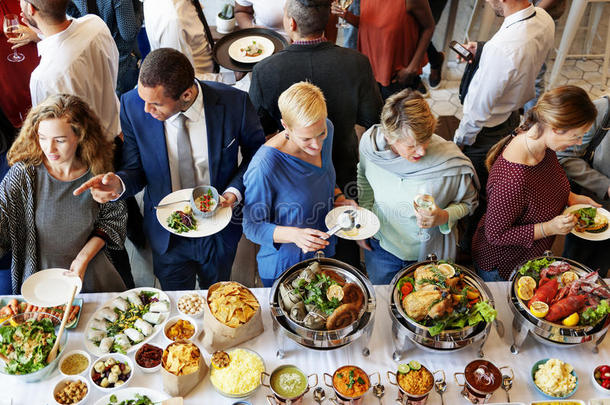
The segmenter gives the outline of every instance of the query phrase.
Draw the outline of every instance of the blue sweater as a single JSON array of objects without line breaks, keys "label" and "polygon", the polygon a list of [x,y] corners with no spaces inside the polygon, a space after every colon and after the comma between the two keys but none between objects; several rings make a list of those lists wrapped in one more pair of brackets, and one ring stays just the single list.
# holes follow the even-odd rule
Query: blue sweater
[{"label": "blue sweater", "polygon": [[[313,257],[313,252],[305,254],[294,243],[274,244],[273,235],[276,226],[289,226],[303,228],[312,228],[326,231],[325,216],[333,207],[333,199],[336,176],[332,161],[333,124],[327,119],[328,135],[324,142],[321,154],[323,167],[318,167],[272,147],[262,146],[254,156],[244,177],[245,199],[243,227],[246,238],[262,246],[257,257],[259,273],[267,287],[283,272],[296,263]],[[334,236],[324,251],[326,258],[334,255]]]}]

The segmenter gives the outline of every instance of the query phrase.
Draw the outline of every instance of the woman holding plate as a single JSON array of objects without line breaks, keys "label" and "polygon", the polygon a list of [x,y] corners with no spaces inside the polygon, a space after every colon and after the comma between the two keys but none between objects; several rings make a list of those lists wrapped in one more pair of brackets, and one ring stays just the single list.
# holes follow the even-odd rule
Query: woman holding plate
[{"label": "woman holding plate", "polygon": [[83,292],[121,291],[126,288],[121,277],[102,250],[122,248],[126,230],[127,210],[123,202],[96,203],[89,193],[74,197],[72,192],[84,181],[95,175],[112,170],[113,154],[113,144],[105,140],[98,118],[83,100],[75,96],[61,94],[50,97],[30,111],[18,136],[8,153],[8,161],[11,168],[0,185],[0,254],[12,249],[11,277],[13,294],[19,294],[22,283],[33,273],[45,268],[65,268],[83,280]]},{"label": "woman holding plate", "polygon": [[[364,133],[360,142],[360,162],[358,166],[358,176],[359,204],[375,213],[381,222],[380,230],[373,238],[358,243],[365,251],[366,270],[373,284],[388,284],[399,270],[414,262],[424,260],[428,254],[435,253],[439,259],[454,260],[457,252],[455,225],[460,218],[472,213],[478,204],[477,195],[478,180],[471,162],[454,143],[445,140],[434,133],[436,122],[427,103],[419,93],[406,89],[388,98],[381,115],[381,124],[372,127]],[[423,201],[416,203],[421,196]]]},{"label": "woman holding plate", "polygon": [[356,204],[347,199],[335,185],[335,172],[332,162],[333,125],[327,118],[326,102],[320,88],[306,82],[300,82],[291,86],[280,95],[278,102],[284,130],[267,141],[255,154],[244,177],[245,188],[244,231],[246,237],[261,246],[257,258],[259,273],[264,285],[269,288],[280,274],[294,264],[312,257],[315,251],[324,250],[325,256],[330,257],[334,255],[335,240],[319,229],[326,229],[324,220],[329,211],[336,205]]},{"label": "woman holding plate", "polygon": [[550,249],[557,235],[565,235],[571,231],[577,221],[573,215],[563,213],[567,205],[584,204],[600,207],[591,198],[571,193],[568,179],[557,158],[557,152],[582,143],[583,136],[596,120],[597,110],[585,91],[577,86],[563,86],[544,93],[535,106],[527,112],[525,122],[510,135],[498,142],[488,153],[486,164],[489,171],[489,179],[487,185],[488,204],[487,211],[480,220],[472,242],[473,261],[479,275],[486,281],[507,280],[517,265],[537,256]]}]

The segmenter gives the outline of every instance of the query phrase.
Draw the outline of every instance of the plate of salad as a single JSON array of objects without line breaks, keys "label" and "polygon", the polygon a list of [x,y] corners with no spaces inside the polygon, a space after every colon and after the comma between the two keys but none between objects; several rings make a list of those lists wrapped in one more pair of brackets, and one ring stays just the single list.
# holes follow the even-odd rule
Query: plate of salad
[{"label": "plate of salad", "polygon": [[193,188],[187,188],[173,192],[164,197],[159,203],[156,212],[157,219],[160,225],[169,232],[179,236],[190,238],[198,238],[212,235],[221,231],[228,225],[232,217],[232,208],[218,206],[213,216],[208,217],[194,216],[189,202]]},{"label": "plate of salad", "polygon": [[497,318],[497,312],[493,306],[493,301],[477,287],[477,279],[467,270],[448,262],[440,261],[436,262],[427,262],[414,266],[402,274],[394,286],[393,295],[394,302],[405,319],[422,329],[427,331],[431,337],[449,334],[464,337],[472,333],[480,323],[491,323]]},{"label": "plate of salad", "polygon": [[162,401],[169,399],[171,397],[166,393],[142,387],[132,387],[116,391],[103,397],[97,401],[94,405],[157,405]]},{"label": "plate of salad", "polygon": [[598,241],[605,240],[610,238],[610,229],[609,225],[610,213],[603,208],[597,208],[584,204],[577,204],[567,208],[563,213],[570,213],[576,216],[577,222],[571,233],[579,237],[587,240]]}]

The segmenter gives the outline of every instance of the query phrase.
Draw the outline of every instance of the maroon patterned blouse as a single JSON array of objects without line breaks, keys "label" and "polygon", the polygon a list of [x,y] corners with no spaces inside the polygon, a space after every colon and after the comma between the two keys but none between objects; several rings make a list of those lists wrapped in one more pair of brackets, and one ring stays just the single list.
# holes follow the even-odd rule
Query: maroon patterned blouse
[{"label": "maroon patterned blouse", "polygon": [[488,205],[487,210],[478,225],[472,244],[473,259],[481,270],[490,271],[497,269],[502,278],[507,279],[517,265],[541,254],[552,247],[554,236],[534,240],[534,224],[548,221],[561,214],[567,205],[570,189],[568,178],[559,163],[554,151],[547,149],[544,159],[535,166],[530,166],[509,162],[500,155],[492,167],[487,184]]}]

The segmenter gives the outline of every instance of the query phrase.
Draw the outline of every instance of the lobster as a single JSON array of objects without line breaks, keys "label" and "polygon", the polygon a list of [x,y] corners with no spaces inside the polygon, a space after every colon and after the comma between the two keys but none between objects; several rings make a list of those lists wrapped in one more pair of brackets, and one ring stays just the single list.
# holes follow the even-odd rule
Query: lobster
[{"label": "lobster", "polygon": [[555,322],[565,318],[574,313],[579,311],[585,307],[587,300],[587,296],[583,295],[572,295],[560,300],[555,303],[551,305],[545,319],[550,322]]},{"label": "lobster", "polygon": [[[538,288],[535,292],[533,296],[528,303],[528,308],[533,302],[540,301],[549,304],[556,294],[558,290],[559,285],[557,279],[541,279],[540,283],[542,286]],[[543,283],[543,280],[549,280],[547,281]]]}]

